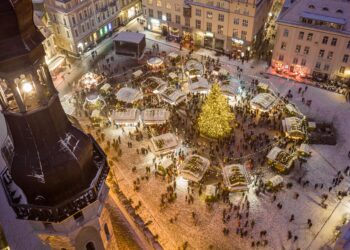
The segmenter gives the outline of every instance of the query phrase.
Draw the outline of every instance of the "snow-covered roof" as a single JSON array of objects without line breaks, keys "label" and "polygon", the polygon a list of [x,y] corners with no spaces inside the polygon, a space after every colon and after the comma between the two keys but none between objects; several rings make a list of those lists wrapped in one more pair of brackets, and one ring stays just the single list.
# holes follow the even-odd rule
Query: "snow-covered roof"
[{"label": "snow-covered roof", "polygon": [[158,77],[150,77],[146,79],[140,84],[145,88],[150,88],[154,94],[157,94],[162,92],[166,89],[168,85],[165,81]]},{"label": "snow-covered roof", "polygon": [[48,62],[48,66],[50,71],[53,71],[60,66],[65,62],[65,56],[59,54],[59,55],[54,56],[54,58],[53,58]]},{"label": "snow-covered roof", "polygon": [[171,58],[175,59],[180,56],[179,55],[179,54],[175,52],[171,52],[167,55]]},{"label": "snow-covered roof", "polygon": [[99,89],[103,91],[108,91],[111,87],[112,86],[108,83],[106,83]]},{"label": "snow-covered roof", "polygon": [[301,135],[305,135],[306,132],[304,127],[303,126],[302,119],[301,119],[297,117],[288,117],[283,120],[282,119],[282,124],[283,130],[288,136]]},{"label": "snow-covered roof", "polygon": [[223,169],[223,176],[225,185],[229,188],[230,191],[240,191],[247,190],[248,180],[248,175],[246,170],[243,165],[237,164],[234,164],[226,166]]},{"label": "snow-covered roof", "polygon": [[114,37],[114,41],[123,42],[138,44],[145,38],[145,35],[141,33],[135,32],[120,32]]},{"label": "snow-covered roof", "polygon": [[0,147],[2,146],[6,139],[8,135],[7,124],[5,119],[2,113],[0,113]]},{"label": "snow-covered roof", "polygon": [[138,70],[132,73],[133,77],[138,78],[136,77],[140,77],[143,73],[143,71],[142,70]]},{"label": "snow-covered roof", "polygon": [[278,147],[275,147],[271,149],[267,156],[268,159],[272,160],[276,160],[278,155],[282,150],[282,149]]},{"label": "snow-covered roof", "polygon": [[153,57],[147,60],[147,64],[151,66],[161,66],[163,63],[163,59],[162,59],[159,57]]},{"label": "snow-covered roof", "polygon": [[217,72],[221,75],[225,75],[223,76],[229,75],[229,73],[226,69],[220,68],[219,72]]},{"label": "snow-covered roof", "polygon": [[100,117],[100,110],[96,109],[92,111],[91,118],[96,118]]},{"label": "snow-covered roof", "polygon": [[277,186],[283,183],[283,177],[279,175],[277,175],[273,176],[273,177],[269,179],[269,183],[270,182],[272,186]]},{"label": "snow-covered roof", "polygon": [[144,123],[148,125],[155,124],[162,124],[166,122],[169,118],[170,117],[170,113],[168,110],[164,109],[144,109],[146,110],[142,111],[142,119]]},{"label": "snow-covered roof", "polygon": [[186,94],[183,92],[174,88],[175,87],[169,87],[165,89],[161,94],[162,99],[172,105],[176,105],[185,100],[186,98]]},{"label": "snow-covered roof", "polygon": [[134,89],[127,87],[122,87],[116,94],[116,96],[117,100],[128,103],[133,103],[137,101],[142,99],[143,97],[142,92],[136,89]]},{"label": "snow-covered roof", "polygon": [[251,100],[250,103],[253,108],[256,108],[262,111],[269,111],[273,106],[277,99],[276,97],[269,93],[260,93]]},{"label": "snow-covered roof", "polygon": [[188,156],[180,167],[180,173],[185,179],[196,182],[199,182],[203,177],[210,165],[210,161],[208,159],[198,155],[192,155]]},{"label": "snow-covered roof", "polygon": [[170,71],[169,76],[171,79],[176,79],[178,76],[176,73],[172,72],[171,73]]},{"label": "snow-covered roof", "polygon": [[224,95],[229,96],[235,96],[239,87],[238,85],[228,84],[222,84],[220,88],[221,88],[221,91]]},{"label": "snow-covered roof", "polygon": [[169,153],[174,150],[175,150],[178,145],[178,141],[175,135],[171,133],[167,133],[154,137],[152,137],[151,140],[155,155],[156,154],[165,154]]},{"label": "snow-covered roof", "polygon": [[185,67],[187,72],[190,76],[191,77],[199,77],[203,75],[204,73],[204,68],[203,64],[196,60],[192,59],[191,59],[186,62]]},{"label": "snow-covered roof", "polygon": [[311,150],[310,145],[303,143],[302,143],[298,149],[298,151],[304,152],[308,154],[312,153],[311,152]]},{"label": "snow-covered roof", "polygon": [[137,109],[126,109],[122,111],[113,111],[112,115],[111,116],[112,122],[113,120],[115,124],[133,124],[137,123],[140,119],[140,111]]},{"label": "snow-covered roof", "polygon": [[260,88],[264,90],[268,90],[269,89],[269,85],[267,83],[259,82],[257,86],[259,88]]},{"label": "snow-covered roof", "polygon": [[209,86],[207,79],[203,78],[204,77],[200,77],[199,76],[198,81],[190,83],[189,87],[190,91],[190,92],[195,93],[207,93],[209,90],[210,89]]}]

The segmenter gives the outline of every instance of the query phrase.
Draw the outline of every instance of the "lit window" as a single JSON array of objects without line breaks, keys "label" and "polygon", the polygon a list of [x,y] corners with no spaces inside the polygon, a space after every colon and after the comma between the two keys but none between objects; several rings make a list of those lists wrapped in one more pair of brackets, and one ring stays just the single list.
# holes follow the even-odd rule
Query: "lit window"
[{"label": "lit window", "polygon": [[166,3],[166,7],[167,9],[171,9],[171,4],[170,3]]},{"label": "lit window", "polygon": [[286,42],[282,42],[281,45],[281,49],[284,50],[286,49]]},{"label": "lit window", "polygon": [[243,27],[248,27],[248,20],[243,19],[242,24]]},{"label": "lit window", "polygon": [[301,49],[301,45],[296,45],[295,53],[296,51],[296,53],[300,53]]},{"label": "lit window", "polygon": [[161,7],[162,5],[162,4],[161,0],[157,0],[157,5],[156,3],[157,7]]},{"label": "lit window", "polygon": [[343,65],[341,68],[340,66],[339,72],[342,74],[344,74],[345,70],[345,67]]},{"label": "lit window", "polygon": [[331,60],[333,57],[333,52],[331,51],[329,51],[327,57],[327,59]]},{"label": "lit window", "polygon": [[319,53],[319,57],[323,58],[322,57],[324,56],[325,50],[320,50]]},{"label": "lit window", "polygon": [[307,37],[307,41],[312,41],[313,35],[313,33],[308,33]]},{"label": "lit window", "polygon": [[207,17],[208,19],[212,19],[213,15],[212,12],[207,12]]},{"label": "lit window", "polygon": [[304,50],[304,54],[307,55],[309,54],[310,50],[310,48],[309,47],[305,47]]}]

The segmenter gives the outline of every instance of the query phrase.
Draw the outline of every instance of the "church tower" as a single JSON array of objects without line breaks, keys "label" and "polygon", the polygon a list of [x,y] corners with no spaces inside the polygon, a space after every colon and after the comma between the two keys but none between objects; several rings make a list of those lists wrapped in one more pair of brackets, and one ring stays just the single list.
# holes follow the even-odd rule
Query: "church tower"
[{"label": "church tower", "polygon": [[40,239],[54,249],[85,249],[89,250],[98,249],[116,249],[112,226],[105,205],[109,190],[105,182],[109,169],[106,156],[93,137],[85,133],[76,121],[64,113],[44,58],[45,53],[42,45],[43,37],[33,22],[33,8],[31,0],[0,0],[0,100],[1,110],[5,118],[10,136],[6,147],[2,151],[7,166],[0,176],[1,182],[7,196],[8,202],[14,211],[18,219],[28,221]]}]

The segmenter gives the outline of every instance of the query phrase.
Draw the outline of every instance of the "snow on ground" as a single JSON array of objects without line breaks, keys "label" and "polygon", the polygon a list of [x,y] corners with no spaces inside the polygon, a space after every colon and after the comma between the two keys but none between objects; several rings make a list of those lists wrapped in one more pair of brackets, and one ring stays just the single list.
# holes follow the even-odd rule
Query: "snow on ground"
[{"label": "snow on ground", "polygon": [[[105,133],[107,138],[122,135],[123,155],[114,172],[123,191],[136,203],[140,200],[143,204],[139,215],[146,221],[153,221],[149,226],[154,233],[159,235],[160,242],[167,249],[175,249],[183,245],[187,241],[191,249],[207,249],[211,246],[215,249],[236,249],[251,249],[251,242],[259,240],[259,231],[268,230],[269,249],[318,249],[323,246],[334,244],[334,230],[350,207],[347,197],[340,202],[336,196],[337,190],[346,190],[349,183],[349,176],[337,187],[329,193],[328,188],[339,169],[343,170],[348,163],[347,153],[350,148],[348,125],[350,117],[350,109],[349,104],[345,102],[343,96],[309,86],[304,98],[313,100],[310,108],[301,103],[301,97],[296,94],[298,88],[304,86],[283,79],[271,77],[269,83],[271,87],[283,94],[287,93],[290,88],[294,96],[292,101],[308,116],[319,121],[333,121],[338,133],[338,142],[337,146],[312,145],[312,157],[300,169],[298,165],[288,176],[284,176],[286,182],[292,182],[294,186],[290,189],[284,189],[277,194],[277,200],[272,203],[272,194],[266,193],[257,197],[251,187],[247,198],[251,203],[249,218],[256,220],[256,226],[249,232],[248,237],[242,238],[235,233],[238,223],[233,212],[230,221],[224,225],[222,221],[222,210],[228,207],[221,202],[215,204],[211,211],[206,207],[203,197],[198,197],[198,189],[194,191],[194,204],[188,205],[185,199],[187,192],[187,182],[179,179],[177,190],[177,200],[165,208],[160,208],[160,195],[166,192],[167,182],[160,177],[151,176],[149,180],[141,180],[141,191],[133,191],[133,182],[138,177],[145,176],[145,167],[150,165],[153,172],[153,160],[154,156],[150,153],[145,157],[136,153],[136,147],[147,147],[150,143],[148,139],[138,142],[128,139],[128,130],[123,134],[120,129],[109,128]],[[327,193],[329,197],[327,203],[329,208],[325,209],[320,206],[322,193]],[[297,181],[299,177],[310,181],[310,185],[303,188]],[[295,242],[286,238],[288,230],[299,237]],[[266,180],[273,176],[274,172],[267,170],[263,178]],[[226,237],[222,232],[223,227],[230,228],[230,234]],[[237,202],[241,201],[241,194],[234,194],[232,199]],[[322,190],[313,188],[316,183],[325,185]],[[307,225],[307,219],[311,219],[313,225],[310,230]],[[126,148],[127,141],[132,141],[133,148]],[[281,210],[276,207],[278,201],[284,206]],[[192,211],[198,215],[197,221],[192,218]],[[293,213],[296,219],[292,222],[288,222]],[[169,220],[177,215],[177,221],[172,223]],[[298,199],[293,198],[296,192],[300,195]],[[133,165],[137,168],[136,172],[131,171]],[[110,156],[116,154],[111,151]]]}]

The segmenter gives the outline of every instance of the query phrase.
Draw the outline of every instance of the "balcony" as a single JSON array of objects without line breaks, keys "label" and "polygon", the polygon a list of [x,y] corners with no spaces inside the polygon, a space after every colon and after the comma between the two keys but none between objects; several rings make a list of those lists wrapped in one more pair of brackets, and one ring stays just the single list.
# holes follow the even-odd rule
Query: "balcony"
[{"label": "balcony", "polygon": [[21,195],[16,193],[18,192],[10,189],[12,181],[8,168],[1,173],[1,181],[3,186],[9,203],[15,212],[18,219],[38,221],[58,223],[73,215],[98,199],[104,183],[109,171],[109,167],[104,153],[92,136],[90,134],[90,137],[93,142],[93,161],[97,169],[97,172],[95,177],[88,188],[73,197],[69,200],[55,206],[40,206],[28,204],[20,204]]}]

